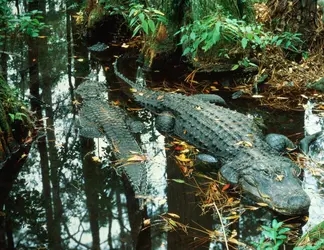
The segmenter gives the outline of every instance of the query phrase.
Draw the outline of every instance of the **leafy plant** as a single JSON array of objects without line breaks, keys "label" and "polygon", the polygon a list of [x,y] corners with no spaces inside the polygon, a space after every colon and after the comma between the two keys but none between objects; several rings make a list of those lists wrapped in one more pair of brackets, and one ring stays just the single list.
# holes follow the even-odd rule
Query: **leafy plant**
[{"label": "leafy plant", "polygon": [[42,12],[37,10],[33,10],[33,11],[23,14],[20,18],[12,20],[17,23],[18,31],[19,31],[28,35],[32,37],[38,37],[41,30],[50,26],[46,25],[45,24],[45,23],[40,21],[40,19],[43,19],[43,16],[41,16]]},{"label": "leafy plant", "polygon": [[135,36],[138,32],[142,32],[146,35],[148,36],[152,36],[156,33],[158,28],[160,24],[167,24],[167,20],[164,14],[160,11],[153,8],[144,8],[144,5],[140,4],[136,4],[134,3],[130,5],[130,11],[128,15],[129,22],[129,26],[133,29],[133,36]]},{"label": "leafy plant", "polygon": [[191,24],[181,27],[179,31],[174,34],[176,35],[180,33],[182,36],[179,44],[185,45],[185,49],[183,55],[190,53],[194,58],[200,48],[205,52],[217,45],[224,44],[231,44],[231,46],[240,46],[243,50],[254,49],[264,49],[268,46],[272,46],[281,47],[295,51],[298,51],[297,47],[301,44],[300,34],[294,34],[286,32],[276,35],[270,32],[266,32],[261,24],[252,24],[242,20],[232,19],[217,13],[216,14],[207,16],[201,20],[196,20]]},{"label": "leafy plant", "polygon": [[278,222],[275,218],[272,222],[272,227],[264,226],[262,226],[263,229],[261,238],[259,242],[260,243],[253,243],[254,246],[257,247],[257,250],[278,250],[279,248],[284,242],[287,238],[288,237],[284,234],[291,230],[289,228],[283,227],[283,222]]}]

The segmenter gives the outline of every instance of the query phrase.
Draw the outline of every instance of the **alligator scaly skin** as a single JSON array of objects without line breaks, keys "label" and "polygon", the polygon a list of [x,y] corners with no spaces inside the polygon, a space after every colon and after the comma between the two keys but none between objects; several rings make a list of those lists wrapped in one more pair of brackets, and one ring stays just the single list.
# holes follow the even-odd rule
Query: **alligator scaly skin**
[{"label": "alligator scaly skin", "polygon": [[225,179],[230,182],[241,186],[243,190],[251,194],[256,200],[260,200],[267,203],[273,209],[281,213],[290,215],[306,213],[310,205],[310,200],[307,194],[303,191],[298,178],[299,167],[287,158],[279,155],[272,147],[266,143],[265,138],[261,131],[251,118],[243,114],[237,112],[205,101],[198,96],[185,96],[181,94],[153,91],[146,88],[143,76],[139,75],[134,83],[117,70],[117,61],[114,65],[114,70],[116,75],[131,86],[134,98],[139,104],[158,116],[166,114],[173,117],[173,131],[169,126],[166,130],[172,135],[175,135],[200,149],[206,150],[212,155],[221,159],[222,164],[221,173]]},{"label": "alligator scaly skin", "polygon": [[142,151],[126,124],[126,113],[119,107],[109,105],[102,95],[105,89],[101,83],[94,81],[85,81],[77,88],[76,92],[82,96],[83,101],[80,113],[80,134],[85,137],[91,138],[98,137],[105,135],[112,147],[113,152],[118,161],[118,165],[121,166],[123,171],[127,177],[134,191],[136,196],[145,196],[147,189],[147,169],[146,164],[142,162],[131,160],[133,158],[144,158]]}]

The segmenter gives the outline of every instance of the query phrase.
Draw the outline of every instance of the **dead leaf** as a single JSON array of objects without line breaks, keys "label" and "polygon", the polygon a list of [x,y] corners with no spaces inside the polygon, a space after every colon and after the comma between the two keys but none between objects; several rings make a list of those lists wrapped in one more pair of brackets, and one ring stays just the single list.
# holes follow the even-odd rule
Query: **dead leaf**
[{"label": "dead leaf", "polygon": [[71,103],[74,105],[81,105],[81,103],[77,100],[76,99]]},{"label": "dead leaf", "polygon": [[247,141],[240,141],[235,144],[236,145],[241,145],[247,147],[252,147],[253,146],[251,142]]},{"label": "dead leaf", "polygon": [[95,163],[96,162],[100,163],[101,161],[99,157],[95,156],[93,156],[92,159]]},{"label": "dead leaf", "polygon": [[252,95],[252,98],[264,98],[264,96],[262,95]]},{"label": "dead leaf", "polygon": [[202,108],[201,107],[197,105],[195,108],[197,110],[201,110]]},{"label": "dead leaf", "polygon": [[150,226],[151,222],[151,220],[149,219],[145,219],[143,223],[145,227]]},{"label": "dead leaf", "polygon": [[127,162],[142,162],[146,160],[146,157],[143,155],[135,155],[131,156],[131,157],[127,159]]},{"label": "dead leaf", "polygon": [[186,147],[181,146],[177,146],[173,149],[179,151],[186,149],[184,148]]},{"label": "dead leaf", "polygon": [[257,202],[259,203],[255,203],[262,207],[267,207],[268,205],[268,204],[260,202]]},{"label": "dead leaf", "polygon": [[128,48],[130,46],[128,44],[124,43],[120,46],[123,48]]},{"label": "dead leaf", "polygon": [[284,176],[285,175],[276,175],[276,176],[275,180],[281,182],[283,180]]},{"label": "dead leaf", "polygon": [[157,100],[162,100],[164,97],[164,95],[159,95],[157,98]]},{"label": "dead leaf", "polygon": [[175,156],[177,160],[184,162],[190,162],[191,160],[192,159],[188,159],[185,154],[180,154],[179,156]]},{"label": "dead leaf", "polygon": [[168,215],[174,218],[175,218],[179,219],[180,217],[180,216],[174,213],[167,213]]},{"label": "dead leaf", "polygon": [[230,186],[230,184],[226,184],[222,189],[223,192],[229,188]]}]

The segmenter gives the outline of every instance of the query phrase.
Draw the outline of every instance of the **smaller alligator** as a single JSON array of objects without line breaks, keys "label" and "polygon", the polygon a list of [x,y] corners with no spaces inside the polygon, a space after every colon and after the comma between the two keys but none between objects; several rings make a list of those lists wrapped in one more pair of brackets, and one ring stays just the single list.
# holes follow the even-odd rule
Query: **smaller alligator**
[{"label": "smaller alligator", "polygon": [[142,197],[146,195],[147,187],[147,168],[144,161],[145,159],[140,147],[131,133],[127,124],[127,120],[125,112],[120,107],[109,105],[108,102],[103,95],[105,92],[105,86],[100,82],[88,80],[79,85],[76,91],[82,98],[82,108],[80,112],[79,124],[80,128],[80,135],[89,138],[93,138],[105,136],[112,145],[113,153],[118,161],[118,165],[120,166],[127,177],[137,197]]},{"label": "smaller alligator", "polygon": [[[131,81],[117,70],[117,60],[114,65],[114,71],[116,75],[131,86],[133,97],[138,103],[156,115],[156,124],[158,129],[164,133],[176,136],[215,157],[220,158],[222,166],[220,172],[227,181],[234,184],[239,184],[244,192],[251,194],[254,199],[264,202],[271,208],[283,214],[290,215],[307,213],[310,205],[310,199],[302,188],[299,178],[300,168],[293,162],[280,154],[268,144],[261,130],[254,121],[247,116],[232,110],[212,103],[224,105],[223,99],[215,95],[199,95],[185,96],[181,94],[156,91],[146,88],[145,81],[140,67],[136,82]],[[270,136],[269,141],[277,137]]]}]

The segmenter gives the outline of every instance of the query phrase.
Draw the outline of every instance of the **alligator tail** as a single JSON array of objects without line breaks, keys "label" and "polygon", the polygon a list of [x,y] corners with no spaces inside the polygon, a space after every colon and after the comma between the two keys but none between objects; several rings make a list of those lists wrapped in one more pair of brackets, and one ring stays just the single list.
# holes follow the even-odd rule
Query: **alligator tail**
[{"label": "alligator tail", "polygon": [[133,88],[139,90],[144,90],[146,85],[143,71],[141,67],[138,67],[137,75],[136,80],[136,82],[133,81],[124,76],[123,74],[118,71],[118,65],[117,67],[118,59],[120,58],[117,58],[114,64],[114,73],[121,79]]}]

